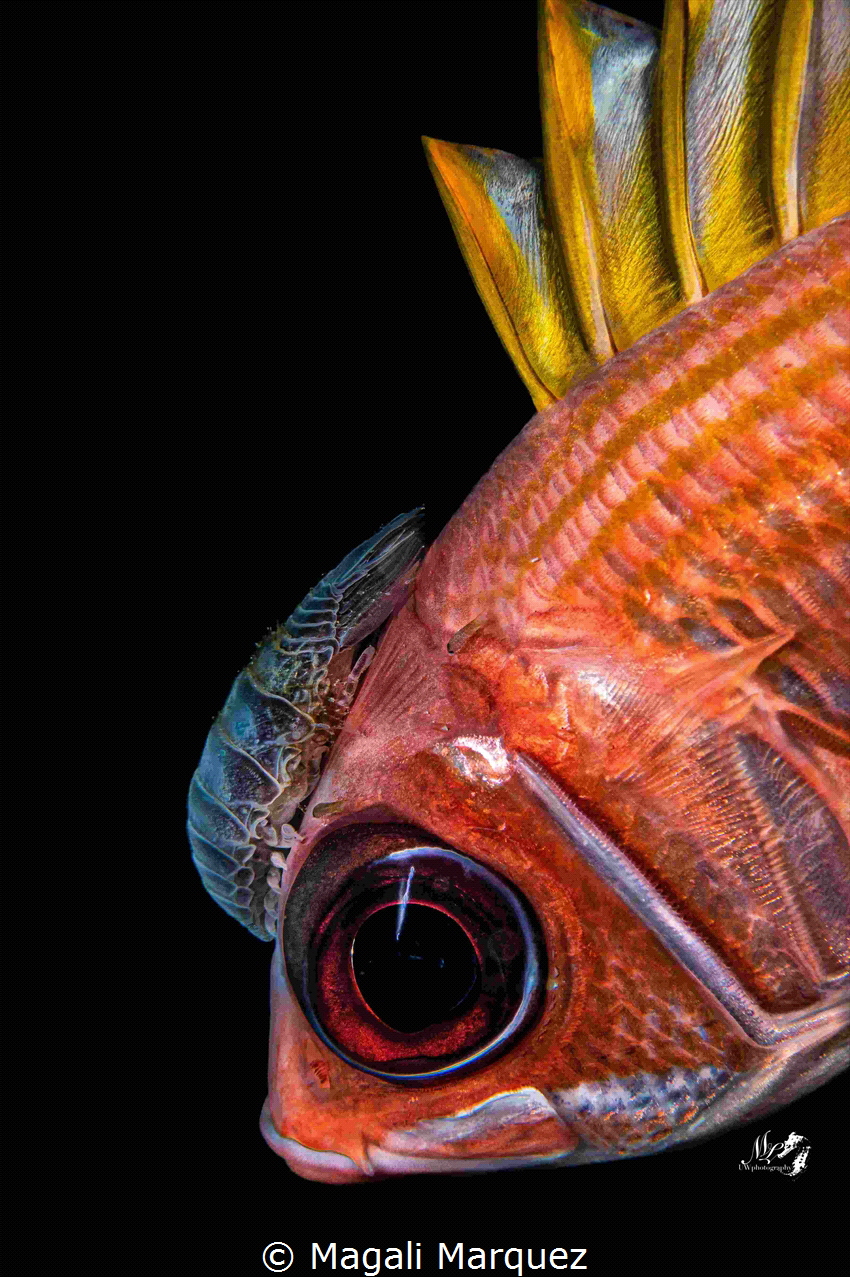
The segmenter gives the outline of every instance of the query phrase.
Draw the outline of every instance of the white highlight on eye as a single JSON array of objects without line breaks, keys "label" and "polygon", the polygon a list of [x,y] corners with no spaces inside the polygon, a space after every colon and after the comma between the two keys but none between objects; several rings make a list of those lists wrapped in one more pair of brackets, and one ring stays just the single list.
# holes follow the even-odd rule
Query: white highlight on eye
[{"label": "white highlight on eye", "polygon": [[409,902],[411,885],[414,874],[414,867],[411,865],[406,879],[402,893],[399,899],[399,907],[398,919],[395,934],[395,940],[398,942],[403,928],[408,904]]},{"label": "white highlight on eye", "polygon": [[456,738],[437,749],[463,778],[473,783],[483,784],[489,787],[496,787],[504,783],[511,773],[511,763],[499,738],[487,736],[463,736]]}]

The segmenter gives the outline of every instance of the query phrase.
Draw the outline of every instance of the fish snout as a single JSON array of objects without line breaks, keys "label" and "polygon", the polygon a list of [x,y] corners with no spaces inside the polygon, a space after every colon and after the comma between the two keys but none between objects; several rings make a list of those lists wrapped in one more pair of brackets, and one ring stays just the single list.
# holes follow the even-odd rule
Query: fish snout
[{"label": "fish snout", "polygon": [[338,1184],[360,1182],[371,1178],[369,1173],[361,1169],[351,1157],[331,1150],[313,1149],[295,1139],[280,1135],[274,1123],[268,1098],[263,1106],[260,1121],[261,1133],[271,1149],[285,1159],[290,1169],[303,1178],[321,1182]]}]

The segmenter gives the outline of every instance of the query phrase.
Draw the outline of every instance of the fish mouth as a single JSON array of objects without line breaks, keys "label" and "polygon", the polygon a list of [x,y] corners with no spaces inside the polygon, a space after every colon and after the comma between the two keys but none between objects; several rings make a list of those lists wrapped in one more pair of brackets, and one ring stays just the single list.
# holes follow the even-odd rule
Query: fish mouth
[{"label": "fish mouth", "polygon": [[346,1183],[367,1180],[372,1177],[349,1157],[331,1150],[321,1150],[313,1149],[289,1137],[281,1136],[274,1124],[267,1099],[261,1112],[260,1130],[267,1143],[273,1151],[284,1158],[291,1169],[303,1178],[329,1183]]},{"label": "fish mouth", "polygon": [[[813,1032],[804,1068],[793,1042],[754,1069],[736,1075],[709,1065],[696,1070],[670,1069],[661,1074],[640,1074],[593,1084],[583,1083],[548,1095],[532,1087],[494,1097],[464,1112],[416,1123],[410,1130],[390,1129],[381,1144],[363,1144],[354,1158],[331,1149],[316,1149],[278,1132],[266,1099],[259,1125],[268,1144],[301,1177],[328,1183],[352,1183],[410,1174],[455,1175],[513,1169],[575,1166],[652,1154],[709,1136],[752,1117],[762,1116],[822,1083],[850,1064],[850,1044],[844,1032],[837,1042],[827,1045]],[[466,1157],[461,1150],[464,1141],[499,1133],[508,1118],[533,1125],[553,1118],[563,1132],[559,1146],[502,1154],[489,1150]],[[640,1128],[645,1107],[666,1114],[667,1131]],[[625,1123],[619,1139],[599,1138],[601,1128],[610,1127],[613,1114]],[[427,1149],[435,1144],[442,1147],[431,1156]],[[445,1149],[454,1145],[458,1152],[446,1154]]]},{"label": "fish mouth", "polygon": [[472,1158],[412,1155],[399,1153],[372,1144],[365,1150],[363,1162],[356,1162],[349,1156],[330,1150],[313,1149],[290,1137],[282,1136],[275,1127],[267,1099],[264,1104],[260,1120],[261,1133],[271,1149],[285,1159],[291,1170],[306,1179],[335,1184],[366,1182],[395,1175],[418,1174],[460,1174],[491,1171],[497,1169],[519,1169],[533,1166],[560,1165],[569,1160],[572,1154],[559,1151],[549,1154],[534,1153],[523,1155]]},{"label": "fish mouth", "polygon": [[[330,1183],[360,1182],[410,1174],[457,1175],[501,1170],[573,1166],[653,1153],[692,1137],[691,1113],[706,1112],[733,1087],[729,1074],[707,1066],[698,1071],[674,1069],[660,1075],[640,1074],[549,1093],[530,1087],[500,1094],[459,1112],[415,1122],[410,1128],[389,1128],[379,1143],[360,1143],[351,1156],[332,1149],[313,1148],[277,1131],[268,1099],[261,1117],[261,1130],[269,1146],[286,1160],[291,1169],[304,1178]],[[647,1107],[666,1111],[668,1130],[642,1129],[641,1122]],[[492,1142],[505,1143],[508,1127],[513,1131],[513,1147],[500,1151]],[[613,1116],[621,1119],[618,1139],[608,1131]]]}]

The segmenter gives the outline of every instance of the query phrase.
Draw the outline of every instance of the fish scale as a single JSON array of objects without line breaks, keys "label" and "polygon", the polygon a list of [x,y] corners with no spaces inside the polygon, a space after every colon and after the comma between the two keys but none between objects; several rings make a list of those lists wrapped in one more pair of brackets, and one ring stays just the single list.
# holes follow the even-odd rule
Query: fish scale
[{"label": "fish scale", "polygon": [[[846,333],[850,223],[845,216],[827,228],[812,233],[753,269],[753,278],[734,282],[605,366],[553,408],[534,419],[480,483],[438,540],[420,577],[419,594],[427,606],[429,582],[439,577],[439,593],[451,595],[452,611],[443,624],[459,630],[487,598],[509,599],[521,595],[526,579],[545,572],[533,562],[543,550],[556,551],[564,582],[592,576],[595,559],[607,533],[613,546],[619,544],[609,525],[629,527],[628,514],[656,499],[656,485],[663,485],[682,513],[685,529],[693,518],[697,484],[725,443],[742,440],[747,465],[738,465],[730,489],[734,499],[741,497],[735,479],[759,480],[795,430],[804,433],[806,450],[824,449],[828,457],[840,458],[850,395]],[[603,523],[599,516],[612,467],[629,455],[640,466],[642,445],[656,448],[630,498],[628,513],[609,512]],[[507,526],[523,528],[525,547],[521,555],[505,556],[502,540],[481,539],[478,525],[495,517]],[[550,500],[553,474],[570,485],[544,521],[535,515],[534,502]],[[770,500],[769,487],[750,497],[749,510]],[[571,536],[564,526],[584,513],[588,521]],[[660,395],[654,383],[660,367],[668,387]],[[784,365],[766,384],[767,368]],[[713,494],[707,491],[702,504],[710,510]]]},{"label": "fish scale", "polygon": [[[846,0],[668,0],[663,33],[581,0],[543,0],[539,12],[544,161],[426,138],[426,153],[474,282],[539,412],[488,471],[417,567],[416,516],[403,516],[343,560],[260,649],[213,728],[190,798],[195,859],[210,893],[263,938],[275,938],[266,1141],[302,1175],[337,1183],[390,1174],[587,1163],[663,1150],[773,1111],[850,1064],[850,305],[850,150],[850,3]],[[432,1022],[410,1033],[411,963],[431,963]],[[440,981],[451,974],[462,935],[464,1001],[441,1004]],[[392,927],[366,927],[381,909],[396,909]]]}]

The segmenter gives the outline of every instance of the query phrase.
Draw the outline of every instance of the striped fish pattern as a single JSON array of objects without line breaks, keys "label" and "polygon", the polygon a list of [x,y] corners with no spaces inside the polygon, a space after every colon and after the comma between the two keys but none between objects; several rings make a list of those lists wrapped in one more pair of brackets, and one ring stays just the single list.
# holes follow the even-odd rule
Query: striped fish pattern
[{"label": "striped fish pattern", "polygon": [[[325,656],[304,674],[304,637],[297,625],[267,659],[287,663],[275,695],[310,712],[307,730],[249,725],[250,749],[230,730],[250,698],[239,680],[200,767],[195,812],[211,812],[195,857],[208,879],[233,855],[228,901],[240,866],[279,873],[262,934],[274,939],[269,1093],[260,1123],[266,1140],[300,1175],[337,1184],[396,1174],[580,1164],[664,1150],[772,1112],[850,1065],[850,148],[850,4],[845,0],[668,0],[663,33],[583,0],[540,0],[540,68],[544,158],[533,162],[492,149],[425,139],[426,153],[474,282],[538,412],[472,492],[420,563],[412,550],[363,595],[353,628],[333,623]],[[220,733],[266,768],[266,745],[285,746],[272,805],[252,806],[222,760]],[[371,541],[326,579],[336,601],[353,565],[368,584]],[[340,696],[363,641],[380,626],[368,672]],[[252,834],[239,856],[224,845],[223,809]],[[287,829],[269,852],[269,813]]]},{"label": "striped fish pattern", "polygon": [[[535,419],[487,475],[432,550],[417,584],[418,611],[448,637],[484,611],[507,645],[556,667],[563,651],[579,652],[605,635],[606,701],[584,706],[594,749],[570,758],[570,782],[596,810],[627,826],[631,845],[704,926],[714,928],[730,888],[747,910],[719,925],[770,1005],[796,1006],[850,966],[847,755],[850,744],[850,604],[847,551],[850,517],[848,482],[850,220],[846,217],[790,246],[640,343]],[[658,823],[691,839],[700,832],[699,851],[667,855],[657,839]],[[700,865],[723,877],[695,903],[690,886]],[[570,686],[573,719],[587,696]],[[718,724],[707,738],[706,707],[711,704]]]}]

